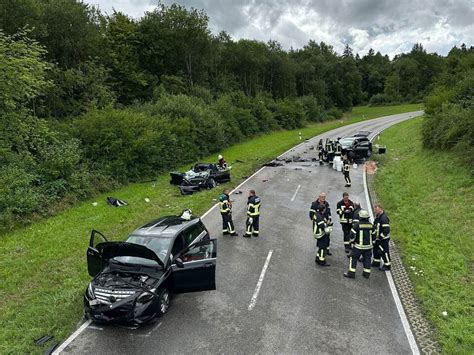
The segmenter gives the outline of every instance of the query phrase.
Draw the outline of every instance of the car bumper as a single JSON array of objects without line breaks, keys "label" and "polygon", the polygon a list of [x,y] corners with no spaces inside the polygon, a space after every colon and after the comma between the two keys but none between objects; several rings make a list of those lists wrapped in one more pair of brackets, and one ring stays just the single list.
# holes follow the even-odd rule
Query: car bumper
[{"label": "car bumper", "polygon": [[85,316],[89,319],[101,323],[108,323],[131,324],[139,325],[147,322],[154,318],[155,314],[150,311],[151,303],[143,305],[137,305],[132,301],[115,308],[111,307],[112,305],[101,304],[97,305],[90,305],[90,300],[86,297],[84,297],[84,306]]}]

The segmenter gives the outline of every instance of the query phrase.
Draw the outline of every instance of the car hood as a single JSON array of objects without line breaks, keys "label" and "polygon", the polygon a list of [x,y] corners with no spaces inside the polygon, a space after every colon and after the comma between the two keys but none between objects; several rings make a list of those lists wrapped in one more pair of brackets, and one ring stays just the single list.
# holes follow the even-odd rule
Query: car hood
[{"label": "car hood", "polygon": [[164,267],[163,263],[154,251],[142,245],[132,243],[116,241],[117,242],[109,242],[101,243],[97,245],[97,249],[101,254],[104,259],[111,259],[118,256],[127,256],[138,257],[153,260],[157,262],[160,266]]}]

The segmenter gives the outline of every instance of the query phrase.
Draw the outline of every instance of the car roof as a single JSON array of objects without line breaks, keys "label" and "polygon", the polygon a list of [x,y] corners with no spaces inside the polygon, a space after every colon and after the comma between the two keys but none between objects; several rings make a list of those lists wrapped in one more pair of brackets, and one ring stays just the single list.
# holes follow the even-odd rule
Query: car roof
[{"label": "car roof", "polygon": [[130,234],[132,235],[141,236],[155,236],[172,238],[176,236],[180,232],[188,227],[199,223],[200,218],[196,217],[190,220],[186,220],[178,216],[166,216],[150,222],[138,228]]}]

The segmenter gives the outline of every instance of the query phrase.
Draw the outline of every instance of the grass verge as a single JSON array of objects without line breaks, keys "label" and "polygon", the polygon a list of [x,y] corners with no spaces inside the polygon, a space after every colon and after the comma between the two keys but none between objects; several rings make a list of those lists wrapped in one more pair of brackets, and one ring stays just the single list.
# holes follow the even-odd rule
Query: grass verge
[{"label": "grass verge", "polygon": [[421,143],[421,117],[396,125],[383,132],[379,143],[386,144],[389,149],[387,155],[379,156],[380,168],[376,176],[375,186],[378,197],[390,216],[393,238],[401,247],[402,258],[414,285],[424,311],[437,329],[438,338],[445,354],[472,354],[474,347],[474,253],[474,240],[473,233],[474,207],[473,179],[467,166],[462,166],[452,153],[423,150]]},{"label": "grass verge", "polygon": [[[82,318],[82,294],[90,279],[86,271],[85,253],[91,228],[99,230],[111,239],[123,239],[134,228],[158,216],[177,213],[189,206],[197,215],[201,214],[215,203],[214,198],[220,193],[222,186],[212,191],[204,191],[191,196],[180,196],[176,186],[169,186],[169,174],[162,174],[152,183],[133,184],[84,202],[58,215],[0,237],[0,300],[0,354],[40,353],[45,350],[33,345],[33,340],[45,334],[54,335],[57,340],[66,338]],[[310,137],[341,126],[371,118],[392,114],[420,110],[420,105],[401,105],[384,108],[357,107],[343,120],[312,124],[300,130],[274,132],[231,147],[223,152],[228,162],[243,161],[243,163],[234,163],[232,172],[233,182],[227,186],[234,186],[264,163],[299,143],[298,132],[302,133],[303,137]],[[131,206],[124,208],[109,207],[105,202],[106,196],[114,196],[128,201]],[[211,156],[201,161],[214,161],[217,157]],[[150,202],[146,203],[144,198],[149,198]],[[97,200],[97,207],[91,204]],[[178,170],[186,170],[188,166]]]}]

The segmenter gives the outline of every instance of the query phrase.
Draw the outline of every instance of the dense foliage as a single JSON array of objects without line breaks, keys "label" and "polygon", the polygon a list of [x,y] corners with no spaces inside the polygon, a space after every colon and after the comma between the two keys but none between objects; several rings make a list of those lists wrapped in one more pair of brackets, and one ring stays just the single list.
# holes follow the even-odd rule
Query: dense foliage
[{"label": "dense foliage", "polygon": [[439,77],[433,90],[426,98],[426,116],[423,126],[423,143],[426,148],[444,150],[453,150],[457,152],[460,158],[470,165],[474,175],[474,168],[472,164],[472,158],[474,154],[474,48],[466,49],[464,45],[461,49],[453,48],[446,58],[446,70]]},{"label": "dense foliage", "polygon": [[447,71],[467,64],[456,64],[454,59],[428,53],[418,44],[412,51],[392,58],[372,50],[360,58],[348,45],[340,55],[328,44],[311,41],[302,48],[285,51],[277,41],[234,40],[226,33],[212,34],[204,11],[173,5],[168,7],[160,4],[137,21],[117,11],[107,17],[94,7],[77,0],[1,0],[0,8],[0,228],[11,226],[29,216],[48,214],[62,206],[124,182],[150,179],[160,172],[209,154],[247,138],[273,130],[302,127],[306,122],[337,118],[354,105],[368,103],[372,105],[421,100],[434,84],[451,77]]}]

